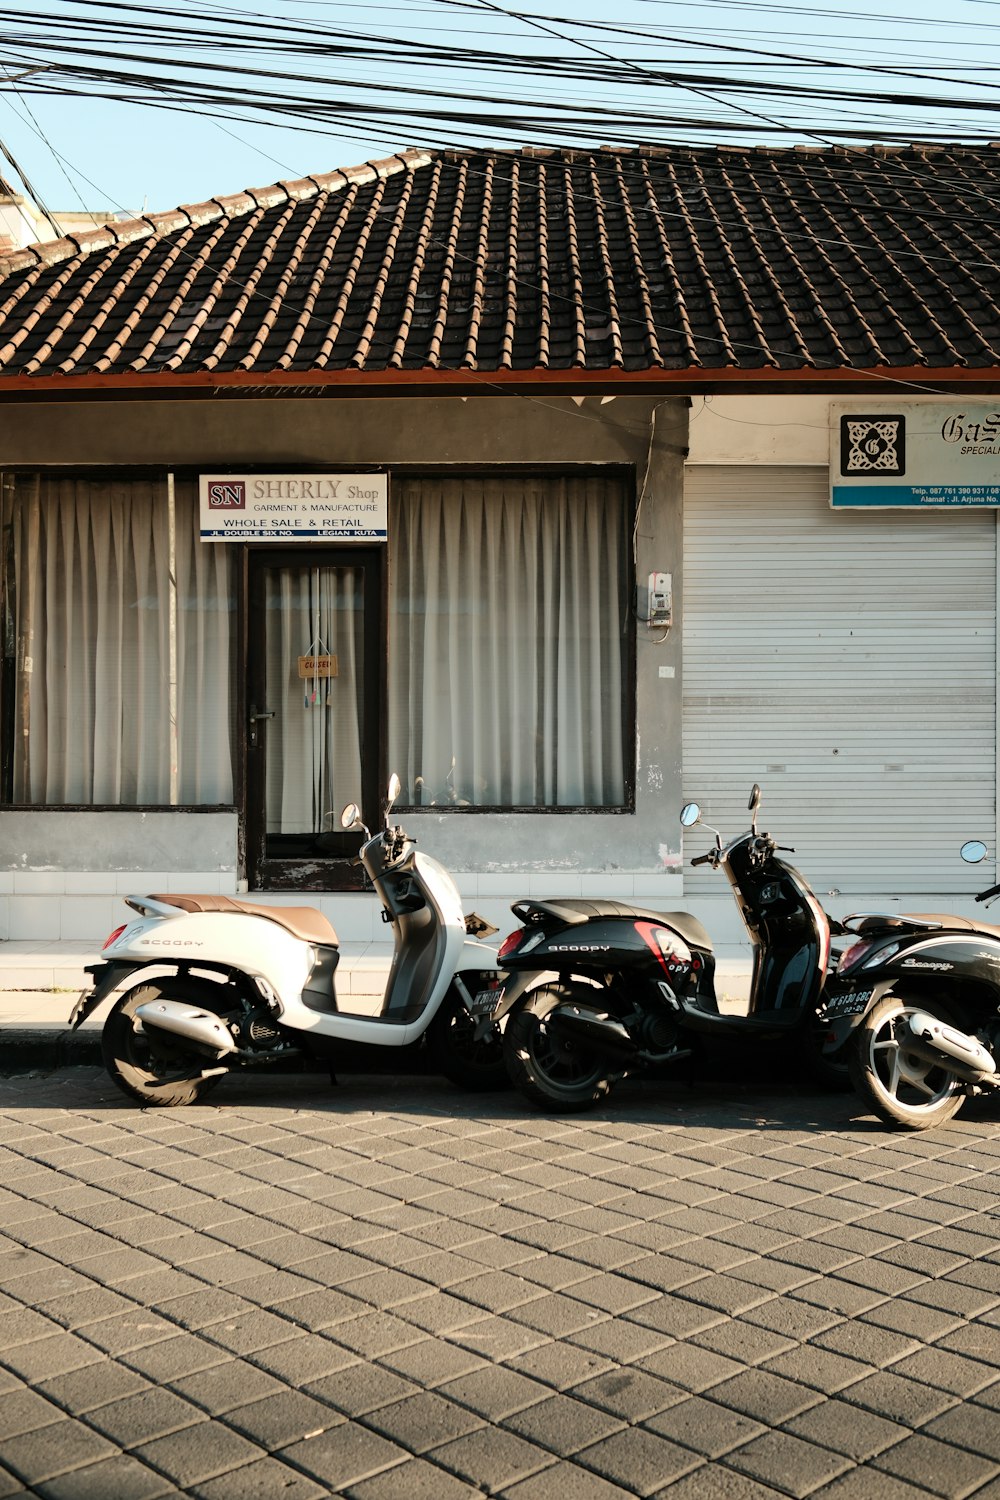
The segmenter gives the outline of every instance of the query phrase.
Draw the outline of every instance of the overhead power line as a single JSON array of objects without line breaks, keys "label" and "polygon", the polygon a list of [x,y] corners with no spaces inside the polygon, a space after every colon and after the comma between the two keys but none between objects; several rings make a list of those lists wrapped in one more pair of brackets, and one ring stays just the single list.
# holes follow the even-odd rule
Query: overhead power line
[{"label": "overhead power line", "polygon": [[[414,107],[394,106],[382,115],[387,129],[410,123],[434,146],[436,121],[470,141],[495,138],[500,129],[516,142],[594,139],[594,128],[623,141],[676,139],[681,130],[715,138],[758,132],[765,138],[809,128],[825,113],[826,135],[841,140],[930,138],[990,138],[1000,132],[991,80],[941,76],[879,60],[843,67],[825,56],[701,37],[695,42],[679,32],[569,18],[552,23],[539,14],[488,7],[497,16],[545,32],[549,50],[484,47],[327,26],[299,18],[275,18],[242,8],[198,5],[154,7],[114,0],[79,0],[64,10],[50,2],[50,8],[0,7],[0,54],[26,64],[44,62],[51,78],[21,84],[21,92],[191,105],[229,117],[235,107],[247,118],[296,118],[319,125],[356,113],[374,119],[366,94],[377,88],[408,97]],[[594,38],[613,36],[618,44],[642,35],[672,49],[666,59],[621,57]],[[486,14],[481,0],[440,0],[432,14]],[[561,90],[557,101],[539,95],[538,80]],[[674,91],[679,105],[663,108],[663,92]],[[614,104],[615,90],[630,94],[629,106]],[[691,111],[694,97],[713,108]],[[919,110],[920,130],[910,123]]]}]

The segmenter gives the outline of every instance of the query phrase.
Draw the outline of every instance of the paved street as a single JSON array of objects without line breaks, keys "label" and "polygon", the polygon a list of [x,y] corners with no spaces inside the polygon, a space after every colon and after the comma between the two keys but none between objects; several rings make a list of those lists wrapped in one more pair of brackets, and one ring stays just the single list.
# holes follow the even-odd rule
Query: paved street
[{"label": "paved street", "polygon": [[162,1495],[419,1500],[486,1494],[513,1500],[594,1500],[668,1493],[672,1500],[762,1500],[775,1494],[849,1500],[1000,1495],[1000,1105],[977,1102],[948,1127],[921,1136],[891,1134],[863,1117],[851,1097],[738,1092],[730,1085],[626,1085],[601,1112],[569,1119],[531,1115],[510,1095],[470,1100],[435,1080],[294,1076],[226,1080],[202,1107],[161,1112],[132,1109],[96,1068],[0,1079],[0,1265],[0,1497],[30,1494],[61,1500],[138,1500]]}]

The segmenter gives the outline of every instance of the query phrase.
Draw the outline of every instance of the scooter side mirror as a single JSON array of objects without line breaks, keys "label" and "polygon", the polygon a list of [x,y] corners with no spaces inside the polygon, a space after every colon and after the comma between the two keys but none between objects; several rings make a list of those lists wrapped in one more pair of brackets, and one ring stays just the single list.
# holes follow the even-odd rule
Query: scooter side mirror
[{"label": "scooter side mirror", "polygon": [[350,829],[360,821],[360,809],[356,803],[349,803],[344,808],[341,815],[341,826],[345,829]]},{"label": "scooter side mirror", "polygon": [[960,850],[960,856],[966,863],[975,864],[986,858],[988,852],[987,847],[982,841],[967,841]]},{"label": "scooter side mirror", "polygon": [[387,817],[392,808],[399,796],[401,791],[401,782],[397,773],[393,772],[389,780],[387,792],[387,800],[386,813]]},{"label": "scooter side mirror", "polygon": [[680,817],[680,822],[683,827],[689,828],[698,824],[701,818],[701,809],[698,803],[693,802],[684,805],[681,810]]},{"label": "scooter side mirror", "polygon": [[760,805],[761,791],[759,784],[754,783],[748,802],[748,810],[752,813],[756,813]]}]

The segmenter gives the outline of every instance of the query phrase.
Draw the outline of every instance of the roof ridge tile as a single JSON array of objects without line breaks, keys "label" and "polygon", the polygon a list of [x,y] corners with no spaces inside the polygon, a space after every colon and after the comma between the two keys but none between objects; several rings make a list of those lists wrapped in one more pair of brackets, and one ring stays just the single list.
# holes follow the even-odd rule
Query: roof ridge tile
[{"label": "roof ridge tile", "polygon": [[324,191],[333,191],[357,184],[385,179],[399,172],[413,170],[430,164],[434,158],[433,152],[409,148],[404,151],[354,167],[349,167],[214,197],[203,202],[183,204],[171,209],[118,221],[22,248],[9,255],[0,254],[0,279],[18,271],[37,266],[50,266],[77,255],[85,255],[191,225],[202,226],[224,217],[236,217],[263,208],[278,206],[291,199],[301,201]]}]

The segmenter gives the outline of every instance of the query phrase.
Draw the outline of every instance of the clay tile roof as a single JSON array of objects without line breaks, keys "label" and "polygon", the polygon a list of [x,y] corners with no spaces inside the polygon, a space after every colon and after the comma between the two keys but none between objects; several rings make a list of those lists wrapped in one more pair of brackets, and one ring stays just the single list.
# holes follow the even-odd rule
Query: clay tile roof
[{"label": "clay tile roof", "polygon": [[405,152],[382,161],[276,184],[77,234],[0,257],[0,391],[5,377],[135,377],[369,375],[390,372],[799,372],[909,369],[985,371],[1000,366],[997,272],[1000,265],[1000,146],[914,146],[899,148],[656,147],[633,149]]}]

